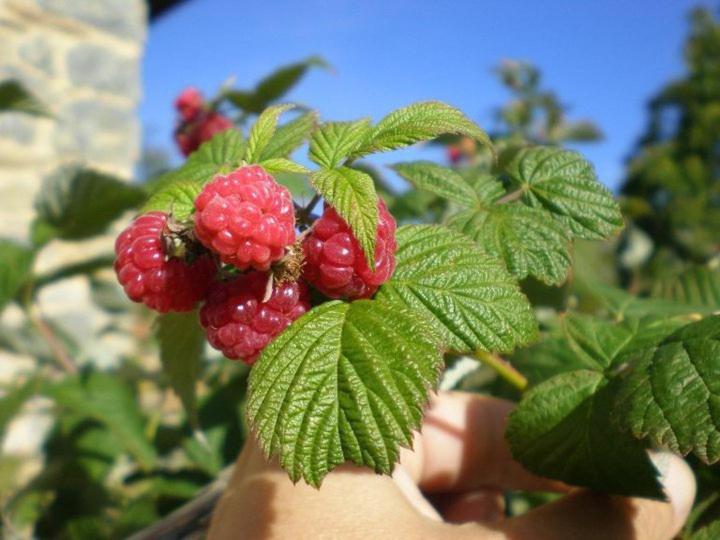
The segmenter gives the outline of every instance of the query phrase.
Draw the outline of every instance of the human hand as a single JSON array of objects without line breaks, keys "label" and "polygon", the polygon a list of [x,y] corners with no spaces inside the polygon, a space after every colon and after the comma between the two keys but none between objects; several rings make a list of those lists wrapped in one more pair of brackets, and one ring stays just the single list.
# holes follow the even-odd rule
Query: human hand
[{"label": "human hand", "polygon": [[[275,462],[267,463],[255,442],[250,440],[240,455],[231,480],[214,514],[209,534],[209,539],[253,538],[418,538],[494,540],[604,539],[660,540],[674,538],[686,519],[695,496],[695,482],[690,468],[679,458],[668,453],[655,454],[654,460],[660,471],[669,502],[608,496],[577,489],[530,474],[512,459],[504,437],[505,422],[512,405],[506,401],[472,394],[450,393],[434,397],[425,417],[421,435],[416,436],[414,451],[404,451],[392,478],[378,475],[360,467],[345,465],[328,474],[319,491],[303,483],[293,484]],[[510,489],[566,492],[561,499],[534,509],[519,517],[505,519],[502,493]]]}]

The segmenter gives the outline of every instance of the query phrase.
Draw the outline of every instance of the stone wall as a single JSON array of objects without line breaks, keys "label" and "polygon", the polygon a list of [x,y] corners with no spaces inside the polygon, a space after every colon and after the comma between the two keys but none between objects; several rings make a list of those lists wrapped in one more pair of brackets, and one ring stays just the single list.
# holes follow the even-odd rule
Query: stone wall
[{"label": "stone wall", "polygon": [[38,119],[19,114],[0,114],[0,200],[5,201],[0,210],[0,221],[3,225],[3,233],[22,239],[26,237],[27,226],[31,218],[32,201],[43,175],[63,161],[80,160],[97,167],[129,178],[140,151],[140,128],[136,110],[140,95],[140,60],[146,32],[146,8],[144,0],[0,0],[0,79],[18,78],[53,111],[54,119]]},{"label": "stone wall", "polygon": [[[53,118],[37,118],[18,113],[0,114],[0,211],[1,236],[28,241],[28,227],[33,217],[33,201],[45,175],[61,164],[75,160],[129,180],[140,152],[140,127],[137,110],[140,94],[140,61],[146,33],[146,6],[144,0],[0,0],[0,79],[17,78],[50,109]],[[42,314],[57,323],[82,346],[74,360],[79,363],[90,360],[102,364],[117,358],[127,344],[111,334],[100,335],[98,330],[108,323],[108,316],[92,305],[87,279],[78,277],[43,289],[38,302]],[[43,400],[36,399],[26,408],[25,413],[11,424],[2,442],[2,454],[33,458],[19,475],[25,478],[40,465],[38,453],[44,432],[50,424]],[[80,243],[53,242],[42,251],[35,270],[41,272],[101,253],[112,252],[112,236]],[[0,349],[0,382],[13,382],[35,369],[34,357],[12,354]],[[11,306],[2,313],[2,323],[7,326],[22,325],[24,318],[20,310]]]}]

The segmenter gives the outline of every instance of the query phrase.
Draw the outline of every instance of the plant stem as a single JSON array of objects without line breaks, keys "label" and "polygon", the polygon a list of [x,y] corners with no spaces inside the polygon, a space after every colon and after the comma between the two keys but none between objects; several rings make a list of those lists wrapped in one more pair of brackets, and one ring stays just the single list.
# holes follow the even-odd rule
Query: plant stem
[{"label": "plant stem", "polygon": [[53,356],[61,368],[68,374],[76,374],[79,370],[68,354],[64,346],[57,337],[52,329],[43,318],[32,306],[27,306],[27,312],[29,319],[50,348]]},{"label": "plant stem", "polygon": [[310,202],[308,203],[304,209],[306,214],[309,215],[317,204],[321,198],[321,195],[316,193],[312,198]]},{"label": "plant stem", "polygon": [[475,358],[485,365],[491,368],[504,380],[520,392],[522,392],[528,387],[528,380],[508,362],[499,356],[485,351],[479,350],[475,352]]},{"label": "plant stem", "polygon": [[308,204],[304,207],[300,205],[295,202],[293,202],[295,209],[297,221],[302,225],[310,227],[316,218],[316,217],[311,214],[313,208],[314,208],[321,198],[321,194],[315,194]]},{"label": "plant stem", "polygon": [[111,267],[115,259],[115,255],[102,255],[87,260],[65,266],[47,274],[39,276],[34,279],[33,290],[36,290],[53,282],[83,274],[88,274],[104,268]]},{"label": "plant stem", "polygon": [[518,199],[525,193],[525,189],[521,188],[507,194],[501,198],[497,200],[495,204],[499,205],[514,201]]}]

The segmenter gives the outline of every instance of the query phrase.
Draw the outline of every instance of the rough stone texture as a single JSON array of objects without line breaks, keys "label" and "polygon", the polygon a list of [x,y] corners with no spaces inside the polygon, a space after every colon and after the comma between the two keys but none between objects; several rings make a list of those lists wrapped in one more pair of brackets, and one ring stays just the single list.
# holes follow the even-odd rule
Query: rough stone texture
[{"label": "rough stone texture", "polygon": [[37,0],[37,4],[45,11],[83,22],[117,36],[137,41],[144,37],[145,29],[145,15],[143,10],[137,8],[138,2],[131,0]]},{"label": "rough stone texture", "polygon": [[[140,153],[140,129],[136,111],[140,95],[139,67],[146,30],[146,0],[0,0],[0,79],[17,78],[51,110],[52,118],[33,117],[17,114],[0,114],[0,221],[3,225],[2,236],[25,242],[29,239],[29,226],[34,216],[33,203],[44,176],[65,162],[78,160],[98,169],[129,179]],[[107,316],[91,303],[89,283],[83,277],[58,283],[43,290],[38,301],[42,312],[69,332],[82,347],[75,359],[79,364],[91,360],[101,365],[112,363],[127,342],[108,343],[109,336],[97,332],[101,325],[108,324]],[[3,453],[23,457],[38,456],[38,446],[48,422],[43,407],[29,407],[27,415],[14,423],[0,443]],[[85,242],[53,242],[42,250],[36,265],[38,270],[46,271],[79,259],[112,252],[112,238],[108,236]],[[0,382],[17,382],[34,369],[36,360],[32,356],[13,354],[0,349]],[[23,313],[11,307],[0,314],[0,323],[11,329],[26,324]],[[37,440],[29,440],[28,432],[38,433]]]},{"label": "rough stone texture", "polygon": [[70,81],[77,86],[88,86],[97,90],[137,99],[139,92],[138,64],[134,59],[115,53],[112,48],[93,45],[80,44],[70,49],[67,58],[67,64]]},{"label": "rough stone texture", "polygon": [[51,47],[47,39],[40,34],[36,34],[22,41],[18,48],[18,55],[21,60],[26,62],[31,66],[49,76],[55,75],[54,58]]},{"label": "rough stone texture", "polygon": [[25,114],[19,113],[7,113],[5,114],[0,114],[0,138],[10,139],[19,144],[24,145],[31,144],[35,137],[37,129],[37,123],[32,118]]},{"label": "rough stone texture", "polygon": [[[54,144],[58,151],[68,158],[93,163],[99,163],[119,168],[127,164],[127,156],[135,153],[135,147],[140,130],[137,118],[132,114],[132,110],[122,106],[100,102],[95,100],[78,100],[63,107],[57,114],[58,124]],[[78,122],[77,118],[82,118],[83,122]]]},{"label": "rough stone texture", "polygon": [[[47,105],[55,117],[51,119],[13,116],[0,119],[0,176],[5,176],[6,169],[28,168],[40,177],[62,162],[77,159],[98,168],[127,178],[131,176],[140,151],[140,130],[136,110],[140,95],[140,80],[139,69],[145,31],[146,6],[144,0],[0,0],[0,79],[16,78]],[[0,208],[0,221],[7,215]]]}]

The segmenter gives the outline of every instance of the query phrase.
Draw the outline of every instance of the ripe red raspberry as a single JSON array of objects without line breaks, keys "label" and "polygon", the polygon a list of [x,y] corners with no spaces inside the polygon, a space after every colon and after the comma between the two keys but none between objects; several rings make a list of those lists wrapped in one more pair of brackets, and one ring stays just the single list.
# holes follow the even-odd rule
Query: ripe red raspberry
[{"label": "ripe red raspberry", "polygon": [[232,128],[233,124],[228,118],[217,112],[211,111],[201,113],[198,117],[189,122],[181,123],[175,133],[175,140],[179,148],[183,155],[187,156],[193,152],[203,143],[211,139],[216,134]]},{"label": "ripe red raspberry", "polygon": [[167,221],[167,215],[161,212],[150,212],[135,219],[118,237],[115,244],[116,259],[114,266],[119,281],[130,299],[136,302],[141,302],[153,309],[162,313],[173,311],[179,312],[192,310],[203,297],[216,273],[215,264],[209,256],[202,256],[190,264],[175,258],[168,258],[165,253],[161,236]]},{"label": "ripe red raspberry", "polygon": [[201,112],[204,106],[204,102],[202,94],[195,87],[188,87],[182,91],[176,99],[174,104],[183,122],[188,122],[195,119]]},{"label": "ripe red raspberry", "polygon": [[244,270],[251,267],[260,270],[267,270],[272,262],[279,260],[284,256],[286,247],[295,242],[295,218],[291,194],[260,166],[242,167],[227,175],[217,175],[203,190],[195,201],[195,233],[200,242],[220,255],[222,261]]},{"label": "ripe red raspberry", "polygon": [[378,204],[379,216],[376,240],[374,269],[370,269],[360,245],[347,224],[332,207],[326,205],[323,215],[315,223],[310,233],[303,241],[305,264],[303,268],[303,277],[325,295],[331,298],[344,298],[349,299],[366,298],[372,296],[379,286],[390,278],[395,268],[395,254],[397,247],[395,238],[396,222],[381,199]]},{"label": "ripe red raspberry", "polygon": [[200,312],[200,320],[210,344],[231,359],[242,359],[247,365],[252,365],[262,350],[293,321],[310,309],[309,293],[306,285],[301,282],[289,282],[275,286],[269,299],[263,303],[268,278],[268,274],[254,271],[241,275],[230,282],[218,282],[213,285],[208,293],[206,301]]}]

